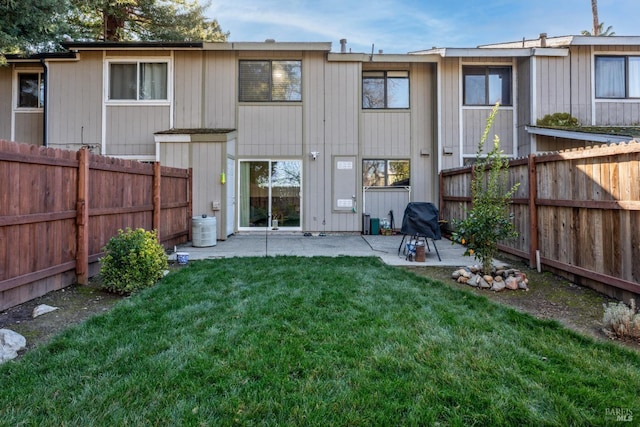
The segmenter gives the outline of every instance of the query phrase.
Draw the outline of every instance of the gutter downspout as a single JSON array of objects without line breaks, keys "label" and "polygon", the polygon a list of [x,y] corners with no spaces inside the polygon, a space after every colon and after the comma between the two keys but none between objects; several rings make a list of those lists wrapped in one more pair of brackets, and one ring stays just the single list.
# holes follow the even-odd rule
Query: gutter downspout
[{"label": "gutter downspout", "polygon": [[48,112],[47,114],[48,94],[48,68],[46,62],[43,57],[40,62],[43,68],[43,85],[44,83],[43,99],[43,146],[46,147],[48,146],[48,133],[47,124],[48,126],[47,120]]}]

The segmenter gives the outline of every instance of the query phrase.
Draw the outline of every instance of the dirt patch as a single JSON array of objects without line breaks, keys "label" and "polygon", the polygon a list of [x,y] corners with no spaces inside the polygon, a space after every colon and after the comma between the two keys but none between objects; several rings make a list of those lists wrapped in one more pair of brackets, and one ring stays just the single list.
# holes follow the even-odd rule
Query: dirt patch
[{"label": "dirt patch", "polygon": [[[554,319],[571,329],[601,340],[610,340],[602,331],[603,304],[614,300],[590,289],[579,286],[550,273],[540,273],[520,263],[511,263],[511,266],[524,272],[529,279],[529,291],[509,291],[497,292],[482,290],[458,283],[451,279],[453,267],[406,267],[416,274],[439,280],[450,286],[485,296],[490,299],[531,314],[540,319]],[[52,292],[43,296],[0,313],[0,328],[10,329],[23,335],[27,340],[27,351],[50,340],[55,335],[67,328],[80,323],[92,316],[106,312],[124,297],[106,292],[99,288],[98,283],[94,281],[87,286],[72,285],[62,290]],[[60,309],[33,319],[32,314],[33,308],[40,304],[46,304]],[[640,342],[627,342],[623,344],[640,352]]]},{"label": "dirt patch", "polygon": [[[27,342],[27,347],[23,352],[48,341],[55,335],[69,327],[80,323],[92,316],[106,312],[123,297],[103,291],[94,282],[87,286],[72,285],[60,290],[51,292],[43,296],[0,312],[0,329],[10,329],[24,336]],[[41,304],[45,304],[54,307],[59,309],[35,318],[32,317],[33,308]]]}]

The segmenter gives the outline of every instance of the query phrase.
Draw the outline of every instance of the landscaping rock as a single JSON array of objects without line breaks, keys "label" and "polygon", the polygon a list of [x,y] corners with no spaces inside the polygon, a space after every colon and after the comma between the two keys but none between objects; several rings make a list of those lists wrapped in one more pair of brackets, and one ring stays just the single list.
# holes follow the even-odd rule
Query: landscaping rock
[{"label": "landscaping rock", "polygon": [[505,288],[505,282],[501,281],[494,281],[490,289],[491,290],[497,292],[503,291]]},{"label": "landscaping rock", "polygon": [[477,275],[473,275],[467,282],[467,284],[473,287],[477,287],[478,285],[478,281],[479,277]]},{"label": "landscaping rock", "polygon": [[53,311],[58,310],[58,307],[53,307],[45,304],[41,304],[33,308],[32,314],[32,318],[35,318],[39,316]]},{"label": "landscaping rock", "polygon": [[527,290],[528,290],[528,286],[527,283],[523,282],[518,282],[518,289]]},{"label": "landscaping rock", "polygon": [[479,278],[478,286],[483,289],[490,289],[491,287],[492,286],[485,281],[483,277]]},{"label": "landscaping rock", "polygon": [[17,357],[19,351],[26,347],[26,341],[25,337],[15,332],[8,329],[0,329],[0,363],[2,363]]},{"label": "landscaping rock", "polygon": [[457,280],[461,275],[460,271],[458,270],[457,270],[452,273],[452,279]]},{"label": "landscaping rock", "polygon": [[513,276],[508,276],[505,282],[505,284],[506,288],[512,290],[517,290],[518,288],[518,282],[517,278]]},{"label": "landscaping rock", "polygon": [[460,276],[457,281],[459,282],[457,283],[466,284],[468,281],[470,279],[464,276]]},{"label": "landscaping rock", "polygon": [[489,275],[484,275],[483,278],[488,284],[491,284],[494,280],[493,276]]}]

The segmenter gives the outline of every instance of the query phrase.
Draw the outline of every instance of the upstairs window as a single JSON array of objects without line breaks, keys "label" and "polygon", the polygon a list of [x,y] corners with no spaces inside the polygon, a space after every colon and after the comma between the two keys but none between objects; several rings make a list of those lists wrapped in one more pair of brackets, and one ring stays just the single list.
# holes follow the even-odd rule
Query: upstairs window
[{"label": "upstairs window", "polygon": [[405,109],[409,108],[409,75],[408,71],[363,71],[362,78],[362,109]]},{"label": "upstairs window", "polygon": [[43,77],[43,73],[37,72],[32,72],[28,73],[18,73],[18,89],[17,108],[43,108],[44,104],[44,95],[45,85]]},{"label": "upstairs window", "polygon": [[109,64],[109,100],[145,101],[154,100],[168,100],[168,62],[114,62]]},{"label": "upstairs window", "polygon": [[302,80],[301,74],[302,70],[301,60],[241,60],[239,64],[239,102],[297,102],[302,100],[301,88]]},{"label": "upstairs window", "polygon": [[409,160],[394,160],[376,159],[374,160],[363,160],[363,186],[374,187],[410,186],[410,175]]},{"label": "upstairs window", "polygon": [[480,66],[465,66],[463,69],[463,79],[464,105],[471,106],[490,106],[495,105],[498,101],[502,105],[512,105],[512,98],[511,94],[512,82],[512,71],[511,67]]},{"label": "upstairs window", "polygon": [[640,56],[595,56],[595,84],[596,98],[609,98],[613,99],[640,98]]}]

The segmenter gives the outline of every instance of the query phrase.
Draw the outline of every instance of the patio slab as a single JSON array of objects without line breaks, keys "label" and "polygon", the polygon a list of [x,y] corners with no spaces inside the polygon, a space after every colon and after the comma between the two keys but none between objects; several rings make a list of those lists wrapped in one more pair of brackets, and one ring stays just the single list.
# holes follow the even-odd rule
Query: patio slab
[{"label": "patio slab", "polygon": [[[441,257],[439,261],[432,242],[429,240],[430,251],[426,251],[426,262],[408,261],[401,251],[398,255],[398,249],[402,240],[402,235],[385,236],[379,235],[343,234],[338,233],[321,236],[316,233],[310,236],[305,236],[301,233],[266,233],[252,232],[233,235],[226,240],[217,242],[216,246],[206,247],[193,247],[190,242],[177,248],[178,252],[187,252],[190,260],[236,257],[271,256],[376,256],[388,265],[405,266],[462,266],[478,263],[472,258],[463,256],[465,248],[444,238],[435,242]],[[174,254],[170,259],[176,259]]]}]

